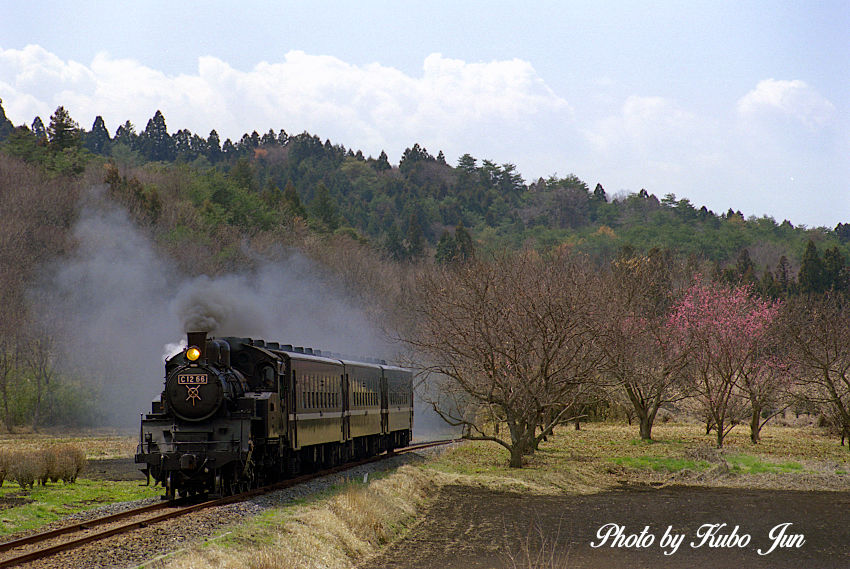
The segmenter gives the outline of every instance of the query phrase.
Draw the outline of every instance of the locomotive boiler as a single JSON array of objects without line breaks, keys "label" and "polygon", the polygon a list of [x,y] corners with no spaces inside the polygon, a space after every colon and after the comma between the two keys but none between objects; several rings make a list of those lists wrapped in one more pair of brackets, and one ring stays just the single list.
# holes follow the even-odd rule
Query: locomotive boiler
[{"label": "locomotive boiler", "polygon": [[142,416],[139,443],[135,460],[146,475],[164,487],[166,498],[196,493],[229,494],[275,480],[363,458],[410,444],[413,424],[412,371],[374,360],[361,361],[315,350],[248,338],[229,337],[208,338],[205,332],[188,333],[188,348],[165,361],[165,385],[159,399],[153,402],[151,412]]}]

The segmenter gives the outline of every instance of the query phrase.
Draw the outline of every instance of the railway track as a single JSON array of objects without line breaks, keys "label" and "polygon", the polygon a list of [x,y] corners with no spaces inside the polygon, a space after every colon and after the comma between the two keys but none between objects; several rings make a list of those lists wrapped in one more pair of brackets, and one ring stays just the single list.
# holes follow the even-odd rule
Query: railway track
[{"label": "railway track", "polygon": [[362,465],[380,461],[390,457],[431,447],[457,442],[457,438],[415,444],[373,457],[300,476],[231,496],[198,502],[184,499],[153,504],[102,517],[9,541],[0,544],[0,569],[13,567],[44,558],[113,536],[126,533],[203,509],[230,504],[303,483],[313,479],[343,471]]}]

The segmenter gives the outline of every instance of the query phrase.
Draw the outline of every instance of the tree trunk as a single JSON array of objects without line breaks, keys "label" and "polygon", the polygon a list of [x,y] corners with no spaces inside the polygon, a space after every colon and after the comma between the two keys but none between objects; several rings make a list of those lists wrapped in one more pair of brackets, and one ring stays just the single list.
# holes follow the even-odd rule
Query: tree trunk
[{"label": "tree trunk", "polygon": [[651,433],[653,424],[648,415],[641,418],[640,423],[640,436],[642,440],[652,440]]},{"label": "tree trunk", "polygon": [[0,390],[3,401],[3,421],[7,431],[10,433],[12,432],[12,418],[9,406],[8,387],[4,381]]},{"label": "tree trunk", "polygon": [[724,425],[722,421],[717,421],[719,422],[715,422],[715,426],[717,435],[716,437],[717,441],[717,449],[723,448],[723,442],[725,434],[724,433]]},{"label": "tree trunk", "polygon": [[514,468],[522,468],[522,459],[524,455],[528,454],[528,449],[534,445],[530,444],[534,438],[534,433],[536,429],[536,425],[532,426],[531,435],[530,440],[526,429],[521,422],[513,422],[508,419],[508,425],[511,435],[511,440],[510,453],[511,455],[509,467]]},{"label": "tree trunk", "polygon": [[760,417],[761,411],[759,406],[753,406],[752,413],[750,428],[751,430],[750,436],[752,444],[758,444],[760,439],[760,430],[761,426],[760,421]]},{"label": "tree trunk", "polygon": [[511,448],[511,452],[510,465],[511,468],[522,468],[522,463],[523,453],[520,445],[515,443]]},{"label": "tree trunk", "polygon": [[652,440],[651,434],[655,419],[659,408],[652,403],[647,409],[635,409],[640,420],[640,435],[642,440]]}]

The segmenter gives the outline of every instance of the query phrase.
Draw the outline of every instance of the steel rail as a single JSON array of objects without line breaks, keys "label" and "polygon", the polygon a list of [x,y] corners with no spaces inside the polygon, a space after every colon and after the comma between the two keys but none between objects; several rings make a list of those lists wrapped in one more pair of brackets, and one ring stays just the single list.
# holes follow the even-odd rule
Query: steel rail
[{"label": "steel rail", "polygon": [[69,533],[86,530],[125,518],[166,508],[174,508],[167,512],[147,518],[86,535],[79,538],[5,559],[0,561],[0,569],[11,567],[80,547],[89,543],[138,529],[207,508],[225,505],[246,500],[250,498],[297,485],[308,481],[363,465],[384,460],[402,454],[426,448],[459,442],[459,439],[446,439],[414,444],[354,462],[350,462],[323,470],[280,481],[269,485],[242,493],[183,506],[184,501],[179,500],[150,505],[74,524],[0,544],[0,552],[9,551],[16,548],[48,540]]}]

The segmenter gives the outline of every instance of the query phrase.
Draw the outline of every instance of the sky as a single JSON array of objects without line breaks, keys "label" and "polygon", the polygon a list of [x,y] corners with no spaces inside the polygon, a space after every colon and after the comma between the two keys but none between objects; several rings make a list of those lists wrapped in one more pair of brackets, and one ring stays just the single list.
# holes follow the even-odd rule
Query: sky
[{"label": "sky", "polygon": [[18,126],[40,116],[45,123],[60,104],[87,130],[100,114],[110,132],[129,119],[139,132],[159,109],[172,133],[184,127],[205,137],[213,130],[235,140],[252,131],[307,132],[375,157],[384,149],[393,164],[416,142],[434,155],[441,150],[452,165],[466,152],[480,160],[514,164],[526,181],[574,173],[592,188],[600,182],[610,197],[644,189],[660,197],[671,193],[721,214],[731,207],[747,216],[767,216],[811,227],[850,223],[850,2],[839,0],[816,2],[544,2],[396,2],[218,1],[76,2],[0,0],[0,99],[8,117]]}]

